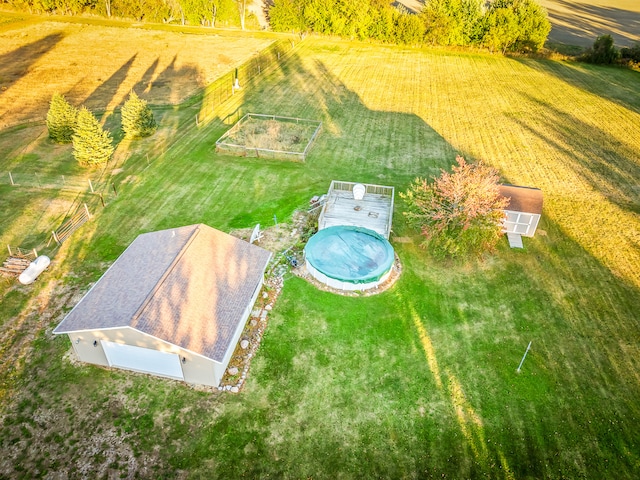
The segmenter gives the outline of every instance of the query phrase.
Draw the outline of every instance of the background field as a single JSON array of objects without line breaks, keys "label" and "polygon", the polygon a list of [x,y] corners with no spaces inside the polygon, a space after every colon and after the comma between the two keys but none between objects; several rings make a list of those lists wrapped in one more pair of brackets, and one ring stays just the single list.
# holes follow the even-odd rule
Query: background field
[{"label": "background field", "polygon": [[82,104],[95,111],[106,111],[122,105],[132,88],[141,97],[155,104],[177,104],[194,94],[224,73],[241,64],[274,40],[265,35],[260,38],[238,35],[190,34],[143,29],[126,23],[118,27],[96,26],[69,22],[64,17],[57,22],[30,17],[28,22],[11,22],[0,26],[0,128],[32,120],[44,120],[52,93],[61,93],[76,107]]},{"label": "background field", "polygon": [[612,35],[618,47],[631,46],[640,41],[640,3],[635,0],[540,0],[540,4],[547,9],[552,26],[548,41],[585,47],[591,46],[598,36],[608,34]]},{"label": "background field", "polygon": [[[162,129],[152,139],[119,145],[115,163],[105,172],[121,193],[55,254],[52,269],[34,287],[3,286],[0,339],[2,409],[0,475],[11,478],[57,475],[73,477],[307,478],[633,478],[640,468],[639,440],[640,276],[640,138],[632,133],[640,122],[640,85],[637,72],[550,61],[306,39],[275,69],[222,105],[196,127],[193,106],[161,111]],[[432,176],[452,164],[457,153],[495,165],[507,182],[540,187],[546,196],[541,231],[522,251],[509,250],[504,241],[496,255],[477,262],[451,264],[434,261],[418,246],[420,239],[403,223],[400,200],[395,211],[392,241],[403,264],[403,275],[391,290],[375,297],[341,297],[318,291],[300,279],[288,277],[244,389],[239,396],[200,392],[175,382],[69,363],[67,339],[51,337],[50,331],[139,232],[200,222],[225,230],[285,220],[336,179],[394,185],[401,192],[416,175]],[[233,120],[247,111],[323,120],[324,129],[305,164],[218,156],[213,153],[215,141]],[[26,162],[43,169],[77,172],[67,147],[53,147],[45,140],[41,126],[0,131],[0,171]],[[63,192],[0,186],[3,241],[18,242],[35,225],[42,226],[42,207],[67,198]],[[534,344],[521,374],[514,372],[529,341]],[[117,115],[109,116],[107,125],[117,125]],[[146,163],[146,151],[153,152],[154,162]]]}]

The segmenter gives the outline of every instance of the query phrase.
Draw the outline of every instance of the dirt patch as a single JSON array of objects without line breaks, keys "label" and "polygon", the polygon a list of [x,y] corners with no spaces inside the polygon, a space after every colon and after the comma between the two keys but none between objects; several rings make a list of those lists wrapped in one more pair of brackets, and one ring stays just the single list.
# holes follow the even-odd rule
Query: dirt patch
[{"label": "dirt patch", "polygon": [[[296,211],[293,216],[291,223],[280,223],[275,226],[260,230],[260,239],[255,244],[277,255],[303,241],[304,237],[308,237],[311,232],[317,224],[317,214],[311,217],[307,212],[301,211]],[[252,228],[236,229],[229,232],[234,237],[249,241],[255,227]]]},{"label": "dirt patch", "polygon": [[[264,230],[260,230],[261,239],[253,243],[259,246],[274,253],[281,252],[300,241],[300,232],[289,223],[281,223],[276,226],[270,227]],[[249,241],[254,228],[246,228],[244,229],[237,229],[230,232],[231,235],[246,241]]]}]

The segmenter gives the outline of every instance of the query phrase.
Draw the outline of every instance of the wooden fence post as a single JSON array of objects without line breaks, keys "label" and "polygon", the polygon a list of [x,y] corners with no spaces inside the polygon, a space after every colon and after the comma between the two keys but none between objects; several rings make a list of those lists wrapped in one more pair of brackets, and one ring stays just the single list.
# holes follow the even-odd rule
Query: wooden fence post
[{"label": "wooden fence post", "polygon": [[57,244],[61,244],[60,243],[57,236],[55,231],[52,231],[52,235]]},{"label": "wooden fence post", "polygon": [[83,205],[84,205],[84,209],[86,213],[87,217],[87,218],[91,218],[91,215],[90,214],[87,206],[85,202]]},{"label": "wooden fence post", "polygon": [[90,187],[91,193],[95,193],[94,190],[91,180],[92,179],[88,179],[88,182]]},{"label": "wooden fence post", "polygon": [[11,172],[9,172],[9,176],[10,180],[12,186],[16,186],[15,185]]}]

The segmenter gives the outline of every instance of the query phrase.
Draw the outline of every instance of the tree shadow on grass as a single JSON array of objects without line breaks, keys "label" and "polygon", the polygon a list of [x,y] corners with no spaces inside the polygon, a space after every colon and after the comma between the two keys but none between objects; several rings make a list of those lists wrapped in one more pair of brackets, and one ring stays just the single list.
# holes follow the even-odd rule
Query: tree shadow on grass
[{"label": "tree shadow on grass", "polygon": [[[630,46],[640,41],[640,12],[627,10],[619,8],[587,4],[574,1],[562,0],[554,0],[552,5],[548,7],[549,18],[553,26],[550,36],[551,39],[567,44],[585,46],[591,46],[597,37],[606,34],[611,34],[618,46]],[[559,5],[559,10],[553,4]]]},{"label": "tree shadow on grass", "polygon": [[159,64],[159,56],[147,69],[140,79],[133,88],[133,92],[134,91],[140,96],[141,96],[149,92],[153,85],[153,79],[155,78],[157,69]]},{"label": "tree shadow on grass", "polygon": [[395,187],[405,186],[416,176],[429,176],[437,174],[441,168],[447,168],[455,157],[455,149],[419,117],[410,113],[373,110],[366,106],[361,97],[347,86],[319,60],[310,63],[294,53],[269,76],[269,81],[258,82],[249,89],[243,89],[238,116],[248,113],[263,113],[322,121],[323,125],[319,136],[314,143],[305,163],[305,175],[317,187],[316,194],[326,189],[332,179],[355,180],[371,183],[384,183],[385,179],[394,178]]},{"label": "tree shadow on grass", "polygon": [[88,108],[94,111],[101,111],[109,108],[113,108],[121,103],[124,98],[116,98],[117,93],[121,85],[126,78],[130,69],[138,54],[134,54],[104,82],[85,98],[84,103]]},{"label": "tree shadow on grass", "polygon": [[529,68],[543,71],[579,89],[609,100],[627,109],[640,113],[640,73],[624,68],[592,65],[578,62],[570,63],[533,59],[515,58]]},{"label": "tree shadow on grass", "polygon": [[55,33],[42,38],[36,41],[18,48],[10,52],[0,55],[0,95],[14,83],[23,77],[28,71],[31,66],[40,58],[45,55],[58,43],[65,37],[62,33]]},{"label": "tree shadow on grass", "polygon": [[[637,401],[633,401],[639,391],[636,360],[638,356],[637,331],[640,326],[635,310],[640,298],[640,291],[631,279],[621,278],[581,246],[563,226],[544,217],[542,224],[548,235],[524,240],[527,247],[524,255],[514,251],[507,252],[512,267],[498,278],[506,298],[520,296],[523,308],[514,318],[522,335],[521,348],[531,339],[533,346],[520,375],[514,380],[515,388],[522,396],[519,403],[524,412],[521,419],[530,415],[526,412],[533,408],[541,420],[539,426],[523,423],[514,409],[503,412],[515,428],[508,433],[507,443],[515,446],[516,453],[523,449],[518,430],[525,431],[525,437],[533,439],[530,448],[539,469],[550,468],[543,455],[548,441],[557,442],[557,448],[573,453],[580,461],[557,465],[571,477],[587,475],[604,478],[611,467],[602,462],[603,458],[616,459],[618,466],[614,469],[623,476],[631,476],[639,457],[629,446],[638,442],[638,432],[621,419],[640,417]],[[530,462],[518,459],[511,463],[524,474]],[[557,425],[566,425],[565,432],[558,436]],[[517,364],[517,352],[513,350],[514,368]],[[545,377],[549,383],[545,386],[542,381]]]},{"label": "tree shadow on grass", "polygon": [[[556,151],[564,153],[566,158],[573,159],[575,166],[572,170],[580,175],[595,191],[599,192],[621,208],[636,214],[640,213],[640,158],[637,152],[628,144],[623,143],[596,126],[588,124],[569,113],[560,110],[549,103],[523,93],[524,97],[530,102],[540,105],[547,114],[537,120],[545,127],[541,129],[530,123],[515,119],[522,129],[529,132],[546,143],[552,145]],[[551,138],[545,131],[555,132]]]},{"label": "tree shadow on grass", "polygon": [[[55,47],[65,36],[61,33],[54,33],[28,44],[0,56],[0,100],[4,92],[26,75],[33,64]],[[2,122],[2,117],[0,117],[0,122]]]}]

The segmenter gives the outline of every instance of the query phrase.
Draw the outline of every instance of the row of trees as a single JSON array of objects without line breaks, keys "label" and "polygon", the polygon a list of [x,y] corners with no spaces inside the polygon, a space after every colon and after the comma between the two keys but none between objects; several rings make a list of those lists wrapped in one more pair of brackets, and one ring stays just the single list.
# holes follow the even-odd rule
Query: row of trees
[{"label": "row of trees", "polygon": [[313,32],[362,39],[369,38],[392,43],[452,45],[457,46],[477,45],[500,51],[534,51],[542,47],[551,29],[546,12],[535,0],[428,0],[419,15],[397,9],[387,0],[275,0],[269,11],[270,23],[273,30],[280,31]]},{"label": "row of trees", "polygon": [[[551,27],[546,12],[535,0],[427,0],[420,14],[414,14],[392,4],[391,0],[267,0],[269,20],[272,30],[286,32],[308,32],[413,45],[421,43],[460,46],[475,45],[502,51],[534,51],[543,46]],[[257,18],[247,12],[247,6],[255,0],[0,0],[0,4],[7,3],[23,10],[42,13],[56,12],[70,15],[86,13],[155,22],[216,26],[258,26]]]},{"label": "row of trees", "polygon": [[[12,5],[16,8],[34,13],[58,13],[68,15],[92,14],[110,17],[127,18],[159,23],[177,23],[194,25],[217,26],[244,26],[246,15],[246,6],[252,0],[0,0],[0,4],[4,3]],[[248,21],[257,22],[252,16]]]},{"label": "row of trees", "polygon": [[[92,112],[83,106],[79,109],[73,106],[61,94],[53,94],[46,120],[49,136],[55,143],[73,143],[73,156],[83,166],[103,165],[109,160],[114,151],[113,139],[110,132],[102,127]],[[142,138],[153,134],[157,127],[153,114],[146,101],[142,100],[132,91],[128,99],[124,104],[121,111],[122,128],[126,138]]]}]

